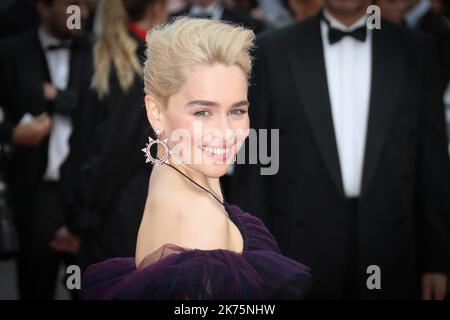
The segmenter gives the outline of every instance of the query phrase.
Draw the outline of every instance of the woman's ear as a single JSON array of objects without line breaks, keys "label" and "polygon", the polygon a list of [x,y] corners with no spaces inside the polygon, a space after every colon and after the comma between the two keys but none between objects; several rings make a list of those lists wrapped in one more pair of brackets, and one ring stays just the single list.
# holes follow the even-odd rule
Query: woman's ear
[{"label": "woman's ear", "polygon": [[163,125],[162,117],[163,117],[162,113],[162,109],[161,106],[156,98],[150,95],[146,95],[145,98],[145,103],[146,107],[147,117],[154,131],[160,130],[158,131],[162,132],[164,130]]}]

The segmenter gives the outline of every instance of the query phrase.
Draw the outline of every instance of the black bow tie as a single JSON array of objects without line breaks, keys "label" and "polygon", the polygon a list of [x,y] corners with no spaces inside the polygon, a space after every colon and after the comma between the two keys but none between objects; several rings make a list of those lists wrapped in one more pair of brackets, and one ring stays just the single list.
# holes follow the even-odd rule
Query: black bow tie
[{"label": "black bow tie", "polygon": [[348,32],[333,28],[329,26],[329,30],[328,35],[329,43],[332,45],[338,42],[342,39],[347,36],[350,36],[362,42],[364,42],[366,39],[367,34],[367,30],[365,26],[363,26],[352,31],[348,31]]},{"label": "black bow tie", "polygon": [[329,29],[328,34],[329,43],[332,45],[338,42],[347,36],[350,36],[362,42],[366,41],[367,33],[367,29],[365,25],[351,31],[343,31],[332,27],[330,21],[327,19],[322,11],[320,14],[321,18],[324,20],[327,25]]},{"label": "black bow tie", "polygon": [[72,44],[68,42],[62,42],[62,43],[50,45],[49,44],[46,48],[47,51],[50,51],[62,49],[70,49],[72,46]]}]

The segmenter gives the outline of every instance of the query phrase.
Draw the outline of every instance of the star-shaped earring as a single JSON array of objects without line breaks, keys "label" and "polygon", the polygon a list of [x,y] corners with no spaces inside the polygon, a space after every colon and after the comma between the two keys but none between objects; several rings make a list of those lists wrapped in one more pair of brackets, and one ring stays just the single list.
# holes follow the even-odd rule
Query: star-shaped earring
[{"label": "star-shaped earring", "polygon": [[[159,137],[159,133],[156,140],[150,137],[148,137],[148,142],[145,147],[141,149],[145,154],[146,159],[145,163],[150,163],[154,164],[159,165],[167,161],[168,157],[169,157],[170,151],[168,147],[168,139],[160,140]],[[163,146],[164,150],[164,154],[162,158],[161,159],[157,158],[154,158],[151,154],[151,147],[155,144],[159,144]]]}]

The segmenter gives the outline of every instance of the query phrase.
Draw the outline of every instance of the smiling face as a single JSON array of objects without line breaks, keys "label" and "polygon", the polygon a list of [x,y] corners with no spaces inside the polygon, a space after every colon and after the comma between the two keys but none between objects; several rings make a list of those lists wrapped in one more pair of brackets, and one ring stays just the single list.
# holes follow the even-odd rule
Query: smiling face
[{"label": "smiling face", "polygon": [[212,178],[216,178],[225,174],[229,164],[233,162],[234,157],[248,134],[249,126],[247,92],[248,88],[246,74],[238,67],[234,65],[228,66],[218,63],[211,65],[198,65],[191,67],[187,74],[186,81],[178,92],[169,97],[166,107],[162,107],[150,96],[145,97],[150,121],[153,128],[161,130],[161,137],[168,140],[169,148],[173,151],[172,158],[177,162],[181,162],[191,170]]},{"label": "smiling face", "polygon": [[[200,174],[208,178],[217,178],[225,174],[229,164],[233,162],[236,154],[249,132],[248,101],[247,102],[248,78],[251,72],[252,62],[250,52],[253,46],[255,36],[253,32],[245,28],[211,20],[181,17],[163,26],[153,28],[147,37],[147,59],[144,65],[144,82],[146,95],[145,99],[148,119],[154,131],[159,132],[161,139],[168,139],[168,145],[172,152],[169,161],[173,164],[180,164],[193,175]],[[161,144],[157,153],[160,160],[164,154]]]}]

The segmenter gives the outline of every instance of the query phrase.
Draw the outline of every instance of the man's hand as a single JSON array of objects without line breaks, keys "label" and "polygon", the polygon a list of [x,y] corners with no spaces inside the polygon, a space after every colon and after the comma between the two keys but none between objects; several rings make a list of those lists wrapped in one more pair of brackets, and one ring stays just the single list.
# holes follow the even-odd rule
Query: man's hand
[{"label": "man's hand", "polygon": [[67,226],[63,226],[57,230],[54,240],[50,242],[50,245],[55,251],[60,252],[74,254],[78,252],[80,245],[80,239],[68,231]]},{"label": "man's hand", "polygon": [[442,300],[446,297],[447,276],[441,273],[425,273],[422,278],[422,300]]},{"label": "man's hand", "polygon": [[51,126],[51,119],[46,112],[34,118],[29,122],[22,124],[17,124],[13,130],[12,136],[12,140],[13,144],[21,146],[32,147],[36,147],[40,145],[43,139],[49,135]]},{"label": "man's hand", "polygon": [[56,99],[58,92],[57,88],[50,83],[48,82],[44,82],[43,87],[43,91],[44,99],[47,101],[53,101]]}]

